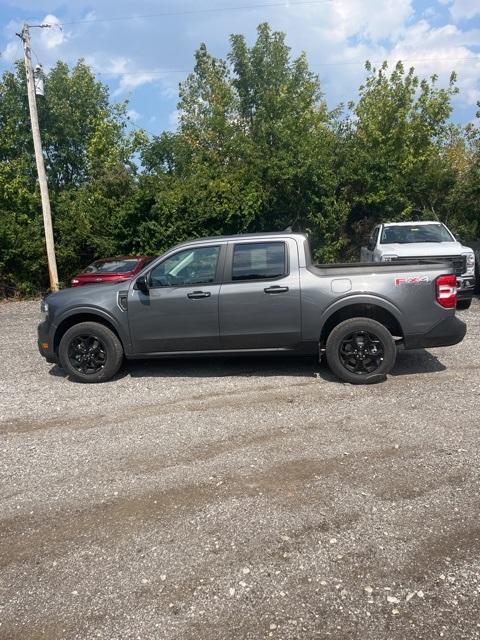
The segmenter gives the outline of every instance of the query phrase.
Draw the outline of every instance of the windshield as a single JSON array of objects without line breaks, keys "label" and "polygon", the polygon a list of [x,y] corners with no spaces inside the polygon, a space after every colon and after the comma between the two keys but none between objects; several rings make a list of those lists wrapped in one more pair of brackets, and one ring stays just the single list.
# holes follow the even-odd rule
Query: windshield
[{"label": "windshield", "polygon": [[117,259],[115,260],[98,260],[87,267],[82,273],[88,274],[89,273],[122,273],[131,271],[136,267],[139,261],[138,259]]},{"label": "windshield", "polygon": [[455,240],[447,229],[443,224],[437,224],[416,225],[395,225],[384,227],[381,238],[380,244],[400,244],[433,242],[431,243],[448,242],[454,242]]}]

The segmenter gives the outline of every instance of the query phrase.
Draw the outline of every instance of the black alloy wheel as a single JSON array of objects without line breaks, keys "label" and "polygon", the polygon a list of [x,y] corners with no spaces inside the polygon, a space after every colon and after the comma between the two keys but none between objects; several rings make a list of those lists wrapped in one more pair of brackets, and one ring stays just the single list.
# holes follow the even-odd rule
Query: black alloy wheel
[{"label": "black alloy wheel", "polygon": [[89,383],[104,382],[112,378],[118,371],[123,361],[124,354],[122,345],[117,334],[108,327],[98,322],[88,321],[71,326],[62,336],[58,349],[59,363],[69,377],[79,382]]},{"label": "black alloy wheel", "polygon": [[344,337],[340,344],[339,353],[340,360],[346,370],[359,376],[371,374],[378,370],[382,363],[384,358],[384,346],[380,338],[371,332],[363,331],[356,331]]},{"label": "black alloy wheel", "polygon": [[106,348],[101,339],[95,335],[83,334],[72,338],[68,346],[68,356],[71,366],[83,375],[89,375],[96,374],[102,370],[105,366],[107,358]]},{"label": "black alloy wheel", "polygon": [[326,356],[329,367],[336,376],[346,382],[353,384],[371,384],[383,381],[394,366],[397,352],[395,342],[389,330],[381,323],[371,318],[363,317],[355,317],[343,321],[333,328],[326,341]]}]

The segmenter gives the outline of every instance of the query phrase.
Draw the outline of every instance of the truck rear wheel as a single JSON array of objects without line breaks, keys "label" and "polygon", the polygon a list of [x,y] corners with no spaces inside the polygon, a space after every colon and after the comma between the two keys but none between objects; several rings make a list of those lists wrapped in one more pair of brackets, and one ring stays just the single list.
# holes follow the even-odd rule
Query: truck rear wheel
[{"label": "truck rear wheel", "polygon": [[466,310],[470,308],[472,301],[471,299],[467,300],[458,300],[456,306],[457,310]]},{"label": "truck rear wheel", "polygon": [[58,354],[61,366],[70,377],[80,382],[92,383],[109,380],[120,368],[123,358],[123,349],[119,339],[108,327],[96,322],[83,322],[70,327],[64,334],[60,342]]},{"label": "truck rear wheel", "polygon": [[326,356],[329,367],[336,376],[345,381],[354,384],[370,384],[383,381],[394,365],[396,358],[396,347],[392,336],[386,327],[380,323],[370,318],[359,317],[346,320],[337,325],[331,332],[326,342]]}]

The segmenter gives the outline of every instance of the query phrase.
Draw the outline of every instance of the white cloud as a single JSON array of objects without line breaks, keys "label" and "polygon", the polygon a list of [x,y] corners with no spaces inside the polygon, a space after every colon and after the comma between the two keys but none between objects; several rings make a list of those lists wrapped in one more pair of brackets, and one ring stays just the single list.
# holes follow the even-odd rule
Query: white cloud
[{"label": "white cloud", "polygon": [[131,121],[135,123],[136,122],[142,117],[140,113],[134,109],[130,109],[128,110],[127,111],[127,116]]},{"label": "white cloud", "polygon": [[7,62],[12,63],[20,57],[21,57],[22,53],[21,45],[20,40],[16,40],[8,42],[4,50],[1,54],[2,58]]},{"label": "white cloud", "polygon": [[120,77],[119,84],[118,88],[114,91],[113,96],[117,96],[130,91],[136,88],[141,86],[152,82],[155,78],[155,74],[146,72],[130,72],[126,73]]},{"label": "white cloud", "polygon": [[49,28],[40,28],[40,40],[43,46],[47,49],[55,49],[64,43],[66,37],[62,27],[60,25],[60,19],[53,14],[49,14],[44,17],[41,24],[51,25]]},{"label": "white cloud", "polygon": [[411,0],[384,0],[380,3],[375,0],[367,0],[363,3],[356,0],[343,0],[333,4],[329,22],[333,30],[337,32],[340,37],[346,38],[358,35],[362,36],[372,41],[376,41],[394,36],[401,30],[405,23],[413,14]]},{"label": "white cloud", "polygon": [[463,32],[454,25],[447,25],[436,28],[430,26],[427,21],[422,20],[404,31],[402,37],[393,48],[389,57],[396,59],[404,59],[407,66],[414,66],[417,72],[423,75],[437,74],[440,80],[445,83],[454,69],[457,73],[461,99],[467,104],[474,105],[480,97],[480,53],[474,53],[468,46],[478,41],[479,35],[479,30]]},{"label": "white cloud", "polygon": [[452,16],[455,21],[465,19],[469,20],[480,14],[480,4],[479,0],[454,0],[450,5],[450,11]]},{"label": "white cloud", "polygon": [[111,59],[108,69],[108,71],[114,74],[120,74],[125,73],[128,69],[129,59],[125,57],[119,56],[121,57],[115,57]]}]

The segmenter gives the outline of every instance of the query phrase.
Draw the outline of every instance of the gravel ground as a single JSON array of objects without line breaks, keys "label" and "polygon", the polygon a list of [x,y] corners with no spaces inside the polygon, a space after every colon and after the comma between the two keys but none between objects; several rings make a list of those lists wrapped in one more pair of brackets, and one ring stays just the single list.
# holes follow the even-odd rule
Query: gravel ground
[{"label": "gravel ground", "polygon": [[480,300],[461,316],[468,321],[468,337],[457,347],[399,354],[397,366],[386,383],[362,388],[339,383],[312,359],[196,360],[129,363],[113,381],[99,385],[79,385],[66,379],[59,368],[46,364],[36,351],[37,302],[0,304],[3,341],[0,372],[0,639],[131,639],[387,639],[480,638],[480,435],[480,371],[477,354],[480,332]]}]

